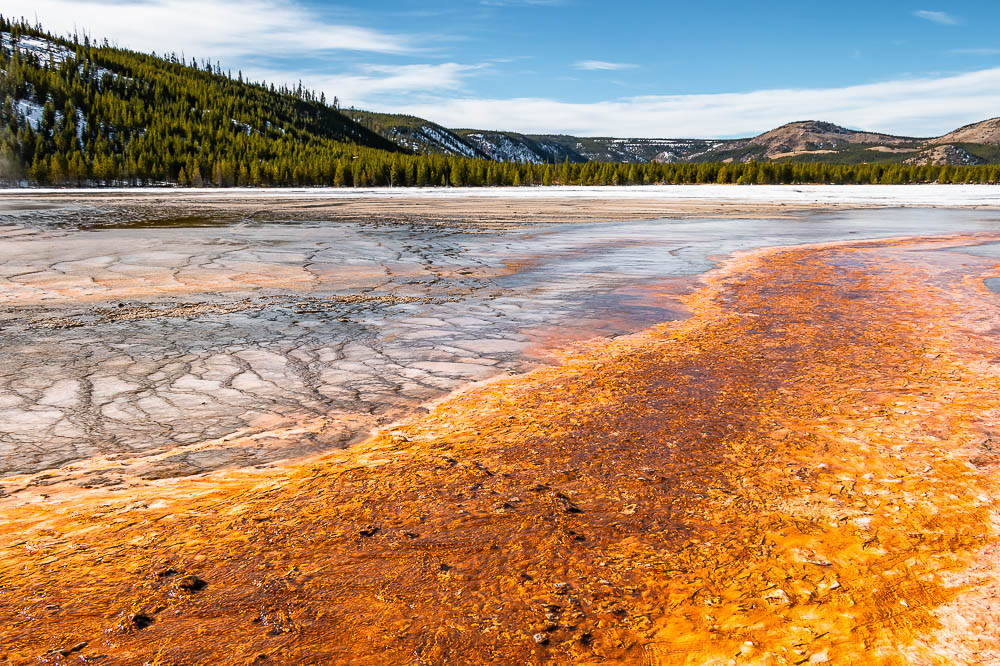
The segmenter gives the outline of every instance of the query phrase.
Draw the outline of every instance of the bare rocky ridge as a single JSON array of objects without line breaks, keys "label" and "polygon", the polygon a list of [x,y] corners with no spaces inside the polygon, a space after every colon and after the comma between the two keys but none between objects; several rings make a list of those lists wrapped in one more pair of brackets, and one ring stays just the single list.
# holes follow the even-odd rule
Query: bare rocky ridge
[{"label": "bare rocky ridge", "polygon": [[789,153],[837,148],[849,144],[879,144],[892,146],[911,143],[921,140],[878,133],[851,130],[828,122],[810,120],[789,123],[748,140],[749,145],[765,146],[765,155],[770,158]]},{"label": "bare rocky ridge", "polygon": [[963,126],[934,140],[935,143],[945,143],[958,142],[992,144],[1000,144],[1000,116],[991,119]]}]

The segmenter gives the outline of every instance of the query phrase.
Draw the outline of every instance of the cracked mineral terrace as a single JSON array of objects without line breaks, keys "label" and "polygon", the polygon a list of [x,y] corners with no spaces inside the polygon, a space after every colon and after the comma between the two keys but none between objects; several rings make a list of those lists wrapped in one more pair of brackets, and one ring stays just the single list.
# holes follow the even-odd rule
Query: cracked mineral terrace
[{"label": "cracked mineral terrace", "polygon": [[730,219],[703,219],[684,209],[646,220],[652,208],[557,203],[504,216],[504,200],[481,214],[363,215],[296,198],[261,213],[268,202],[173,202],[161,195],[106,197],[4,201],[0,214],[0,658],[12,663],[103,659],[107,663],[288,662],[439,663],[453,661],[720,663],[983,663],[1000,660],[995,428],[1000,410],[996,357],[999,217],[994,211],[895,209],[806,211],[767,220],[760,208],[728,210]]}]

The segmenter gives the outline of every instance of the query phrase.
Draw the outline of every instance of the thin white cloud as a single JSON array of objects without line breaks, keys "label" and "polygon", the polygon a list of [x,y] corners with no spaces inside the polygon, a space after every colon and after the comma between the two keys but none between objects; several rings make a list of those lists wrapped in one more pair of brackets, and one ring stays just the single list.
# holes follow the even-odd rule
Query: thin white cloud
[{"label": "thin white cloud", "polygon": [[556,6],[566,4],[566,0],[480,0],[480,4],[486,6],[502,7],[509,6]]},{"label": "thin white cloud", "polygon": [[485,64],[471,65],[449,62],[447,63],[401,65],[397,66],[368,64],[360,66],[356,72],[348,74],[328,74],[320,72],[308,72],[293,76],[283,70],[254,69],[247,73],[252,79],[278,82],[301,79],[307,88],[325,92],[330,100],[336,95],[344,106],[353,106],[374,110],[382,110],[381,104],[396,97],[419,98],[461,91],[467,78],[489,67]]},{"label": "thin white cloud", "polygon": [[579,70],[594,71],[615,71],[638,68],[637,64],[602,61],[598,60],[583,60],[574,63],[574,68]]},{"label": "thin white cloud", "polygon": [[959,75],[891,81],[838,88],[762,90],[738,93],[636,97],[589,103],[571,103],[539,98],[503,99],[442,99],[413,104],[390,105],[383,110],[422,116],[446,126],[512,130],[533,133],[561,132],[586,136],[684,137],[724,137],[753,135],[790,121],[810,119],[825,120],[855,128],[915,136],[936,136],[968,123],[995,116],[1000,108],[1000,67]]},{"label": "thin white cloud", "polygon": [[336,51],[350,51],[389,54],[407,54],[417,50],[414,38],[353,25],[331,22],[316,12],[293,0],[147,0],[136,2],[118,2],[114,0],[33,0],[27,7],[22,0],[0,0],[0,13],[14,18],[23,16],[33,22],[37,18],[48,31],[63,35],[75,30],[84,31],[99,39],[106,38],[120,45],[144,51],[175,52],[213,59],[313,55]]},{"label": "thin white cloud", "polygon": [[[279,64],[289,58],[296,61],[308,56],[320,60],[336,52],[350,51],[374,54],[418,56],[422,53],[417,36],[385,32],[328,20],[297,0],[141,0],[133,3],[116,0],[35,0],[29,22],[37,18],[47,30],[60,34],[84,30],[99,40],[106,36],[118,44],[144,51],[171,52],[222,61],[225,68],[240,69],[248,80],[293,84],[300,80],[307,88],[325,92],[328,98],[338,96],[344,104],[377,108],[377,102],[402,97],[420,100],[432,95],[461,93],[465,81],[475,72],[489,68],[489,64],[433,63],[412,63],[399,65],[331,63],[321,71],[301,65],[283,66]],[[20,2],[0,0],[0,14],[17,18],[27,11]]]},{"label": "thin white cloud", "polygon": [[949,54],[986,56],[1000,55],[1000,48],[966,48],[962,49],[953,49],[948,51]]},{"label": "thin white cloud", "polygon": [[958,18],[942,11],[919,10],[914,12],[914,15],[919,18],[943,25],[958,25],[960,22]]}]

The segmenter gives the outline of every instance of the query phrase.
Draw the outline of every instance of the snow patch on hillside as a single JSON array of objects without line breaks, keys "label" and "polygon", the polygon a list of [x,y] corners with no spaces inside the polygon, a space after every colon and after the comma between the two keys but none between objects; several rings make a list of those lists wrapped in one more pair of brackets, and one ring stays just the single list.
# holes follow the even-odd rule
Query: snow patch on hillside
[{"label": "snow patch on hillside", "polygon": [[68,58],[76,57],[74,51],[62,46],[38,37],[28,36],[22,36],[15,41],[11,33],[0,32],[0,46],[10,53],[15,45],[24,55],[35,55],[44,66],[50,60],[55,64],[60,64]]},{"label": "snow patch on hillside", "polygon": [[32,129],[37,131],[42,122],[43,106],[29,100],[17,100],[15,107],[16,112],[23,116]]},{"label": "snow patch on hillside", "polygon": [[389,128],[385,133],[389,139],[398,145],[418,153],[433,152],[439,152],[449,156],[453,155],[474,158],[480,156],[476,149],[448,130],[429,124],[423,124],[416,128],[404,125]]},{"label": "snow patch on hillside", "polygon": [[235,119],[230,118],[231,123],[238,128],[244,133],[248,136],[252,135],[256,131],[248,124],[240,122]]},{"label": "snow patch on hillside", "polygon": [[265,120],[265,128],[269,131],[273,129],[278,131],[282,135],[286,134],[286,130],[279,126],[273,124],[269,121]]},{"label": "snow patch on hillside", "polygon": [[468,157],[476,157],[477,154],[474,148],[464,143],[456,136],[450,133],[440,131],[436,128],[429,125],[424,125],[420,127],[419,132],[431,142],[448,153]]},{"label": "snow patch on hillside", "polygon": [[703,150],[696,149],[703,144],[696,142],[673,141],[664,143],[670,146],[670,148],[659,153],[653,158],[652,162],[670,163],[684,161],[689,161],[725,146],[725,143],[719,142],[705,146]]},{"label": "snow patch on hillside", "polygon": [[505,134],[496,134],[488,135],[484,133],[474,133],[466,135],[466,139],[478,148],[491,159],[496,161],[541,164],[550,161],[549,157],[541,155],[527,145],[519,141],[515,141]]}]

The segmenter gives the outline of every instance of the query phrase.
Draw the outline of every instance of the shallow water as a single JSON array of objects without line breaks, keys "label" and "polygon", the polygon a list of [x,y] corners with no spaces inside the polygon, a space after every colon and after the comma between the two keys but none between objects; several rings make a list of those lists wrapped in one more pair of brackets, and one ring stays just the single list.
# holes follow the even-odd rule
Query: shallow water
[{"label": "shallow water", "polygon": [[[38,216],[27,210],[5,218],[0,230],[0,475],[48,471],[102,455],[108,463],[82,476],[80,483],[114,484],[123,473],[153,478],[264,463],[349,444],[428,401],[467,383],[506,372],[519,373],[547,360],[546,350],[589,337],[620,335],[684,315],[672,295],[686,288],[684,280],[715,267],[715,258],[760,247],[899,236],[988,232],[1000,230],[1000,216],[988,212],[915,209],[861,211],[776,220],[715,219],[513,226],[499,231],[408,223],[259,222],[202,210],[168,225],[159,221],[88,224],[86,212],[59,209]],[[212,440],[236,434],[246,435],[236,444]]]}]

